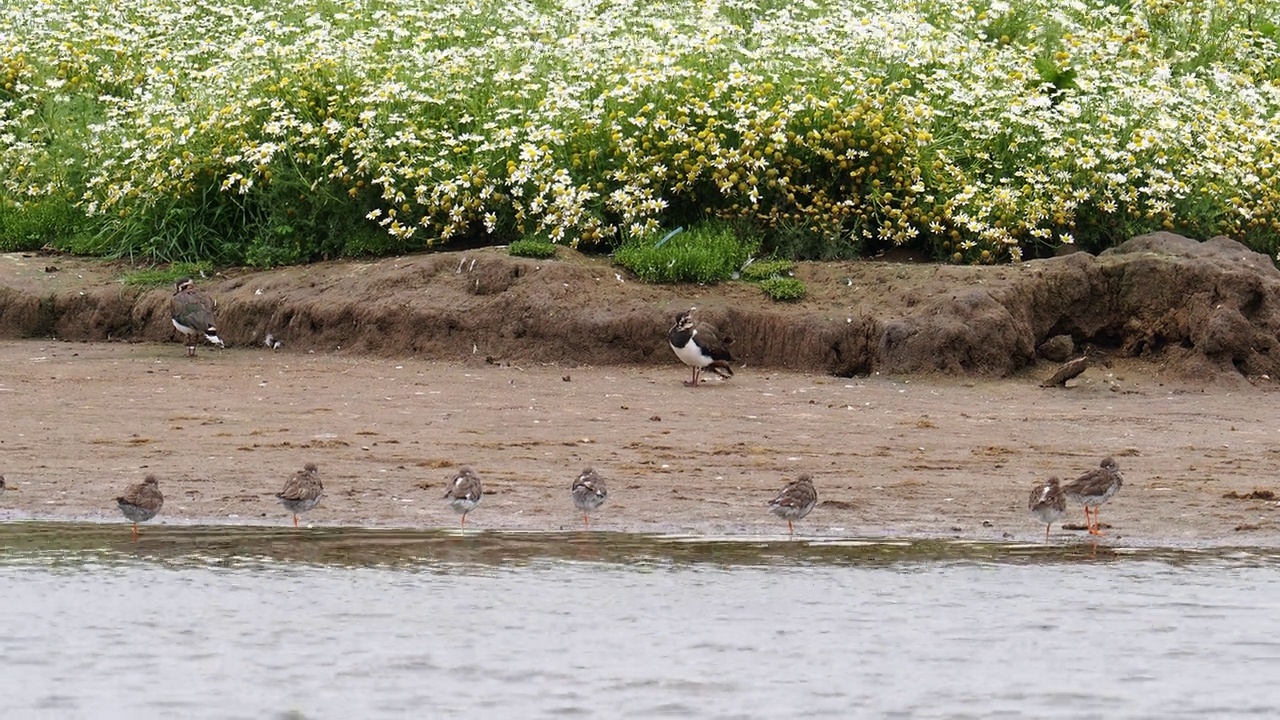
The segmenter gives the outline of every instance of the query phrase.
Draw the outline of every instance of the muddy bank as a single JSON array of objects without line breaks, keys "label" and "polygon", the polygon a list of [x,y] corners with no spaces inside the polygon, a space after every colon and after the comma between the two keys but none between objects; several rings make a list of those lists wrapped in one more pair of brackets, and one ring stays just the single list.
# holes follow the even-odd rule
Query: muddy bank
[{"label": "muddy bank", "polygon": [[[1153,376],[1191,382],[1266,383],[1280,374],[1280,273],[1269,259],[1223,237],[1201,243],[1166,232],[1137,238],[1097,257],[1081,253],[1009,266],[969,267],[871,261],[799,264],[795,273],[809,286],[806,300],[789,305],[770,301],[753,285],[735,282],[714,286],[660,286],[641,284],[605,260],[564,249],[550,262],[511,258],[499,249],[408,256],[368,262],[334,262],[268,271],[229,270],[201,283],[217,299],[220,334],[232,346],[258,346],[268,332],[292,350],[458,361],[482,357],[494,362],[607,365],[672,363],[664,338],[674,312],[696,305],[734,339],[734,354],[748,367],[786,369],[840,376],[917,373],[1001,377],[1027,372],[1049,374],[1058,362],[1089,352],[1100,365],[1121,357],[1148,362]],[[11,254],[0,256],[0,338],[52,337],[63,340],[175,341],[168,314],[169,288],[139,290],[121,285],[119,266],[72,258]]]},{"label": "muddy bank", "polygon": [[[274,496],[289,476],[308,462],[319,464],[326,495],[303,521],[324,524],[457,528],[458,518],[443,501],[446,483],[457,465],[470,464],[485,479],[485,500],[468,518],[469,529],[558,530],[582,527],[568,488],[583,467],[594,466],[608,481],[609,497],[591,525],[609,531],[779,535],[787,528],[765,505],[786,480],[802,472],[813,474],[820,502],[798,531],[823,536],[949,537],[1042,543],[1045,529],[1025,510],[1031,484],[1051,474],[1073,478],[1113,453],[1125,474],[1125,486],[1100,512],[1110,542],[1127,546],[1280,545],[1276,439],[1272,392],[1252,387],[1193,390],[1150,382],[1134,360],[1088,373],[1068,392],[1020,380],[858,379],[745,367],[730,381],[685,389],[683,366],[510,366],[235,348],[188,359],[175,344],[66,342],[0,340],[0,397],[7,419],[0,441],[0,471],[17,490],[0,496],[0,518],[96,519],[119,524],[122,539],[130,533],[113,500],[129,484],[155,473],[167,500],[155,523],[292,524]],[[1085,542],[1082,511],[1074,505],[1050,538],[1053,543]]]}]

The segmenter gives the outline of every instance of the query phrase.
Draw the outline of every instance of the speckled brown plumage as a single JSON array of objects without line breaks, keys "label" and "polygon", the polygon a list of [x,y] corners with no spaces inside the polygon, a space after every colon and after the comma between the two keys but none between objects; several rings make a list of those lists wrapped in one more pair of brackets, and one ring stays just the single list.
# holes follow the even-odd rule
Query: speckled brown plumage
[{"label": "speckled brown plumage", "polygon": [[142,483],[133,484],[127,487],[124,493],[115,499],[119,508],[126,518],[133,523],[133,537],[138,538],[138,523],[147,521],[154,517],[161,509],[164,501],[163,496],[158,486],[158,479],[153,475],[147,475]]},{"label": "speckled brown plumage", "polygon": [[323,492],[323,486],[317,466],[313,463],[306,463],[303,469],[293,474],[286,482],[282,490],[276,496],[279,502],[293,514],[294,528],[299,526],[299,515],[313,509],[321,499]]},{"label": "speckled brown plumage", "polygon": [[571,483],[571,494],[575,507],[583,513],[584,526],[590,527],[589,513],[594,511],[603,505],[607,497],[607,491],[604,479],[593,468],[587,468]]},{"label": "speckled brown plumage", "polygon": [[806,474],[802,474],[795,480],[786,485],[769,504],[770,510],[779,517],[788,521],[789,534],[794,535],[794,522],[804,518],[816,505],[818,497],[810,476]]},{"label": "speckled brown plumage", "polygon": [[453,511],[461,513],[461,527],[465,528],[466,515],[471,511],[481,502],[483,494],[482,482],[479,476],[469,467],[464,466],[460,468],[450,482],[444,497]]},{"label": "speckled brown plumage", "polygon": [[[1100,524],[1098,517],[1100,506],[1112,498],[1121,488],[1123,480],[1118,464],[1112,457],[1108,456],[1101,461],[1099,467],[1091,470],[1063,486],[1063,491],[1068,499],[1084,506],[1088,531],[1091,535],[1101,535]],[[1093,508],[1092,517],[1089,508]]]},{"label": "speckled brown plumage", "polygon": [[1045,540],[1048,541],[1052,523],[1060,519],[1066,510],[1067,498],[1059,483],[1059,479],[1054,476],[1045,481],[1035,483],[1031,490],[1028,503],[1028,508],[1031,514],[1042,522],[1046,523],[1046,533]]}]

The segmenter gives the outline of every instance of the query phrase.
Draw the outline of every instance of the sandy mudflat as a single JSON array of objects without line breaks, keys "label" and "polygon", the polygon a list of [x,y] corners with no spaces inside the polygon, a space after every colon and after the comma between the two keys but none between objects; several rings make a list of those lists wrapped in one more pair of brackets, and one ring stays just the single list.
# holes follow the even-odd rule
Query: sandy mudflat
[{"label": "sandy mudflat", "polygon": [[[583,466],[595,466],[610,482],[610,498],[594,525],[607,530],[717,534],[776,534],[785,528],[764,506],[783,481],[801,471],[813,473],[822,502],[801,527],[806,534],[1037,540],[1043,531],[1024,510],[1031,481],[1051,473],[1071,478],[1113,452],[1127,475],[1123,490],[1101,513],[1111,541],[1127,544],[1279,545],[1277,502],[1223,497],[1275,488],[1280,444],[1272,391],[1174,388],[1147,381],[1117,366],[1069,389],[1041,389],[1031,380],[857,379],[742,369],[733,380],[686,389],[683,366],[621,367],[510,366],[383,359],[241,348],[184,357],[180,344],[0,342],[0,405],[6,422],[0,438],[0,469],[20,490],[0,496],[2,517],[122,520],[111,501],[125,485],[155,472],[167,497],[160,523],[287,523],[289,517],[272,499],[288,475],[308,460],[320,465],[327,496],[305,520],[318,524],[442,527],[458,523],[440,499],[451,468],[468,462],[484,477],[487,495],[467,524],[478,529],[560,530],[580,524],[567,496],[570,480]],[[1059,543],[1081,539],[1084,532],[1054,529]],[[1083,515],[1073,507],[1066,521],[1078,525]]]}]

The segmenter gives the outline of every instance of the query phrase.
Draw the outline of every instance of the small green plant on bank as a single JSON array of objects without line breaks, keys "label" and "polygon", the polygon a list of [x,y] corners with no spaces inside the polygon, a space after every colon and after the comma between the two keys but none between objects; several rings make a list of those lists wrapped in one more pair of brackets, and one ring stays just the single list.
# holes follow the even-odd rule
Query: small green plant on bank
[{"label": "small green plant on bank", "polygon": [[807,292],[805,284],[797,278],[776,276],[759,281],[760,288],[767,296],[776,301],[793,302],[803,299]]},{"label": "small green plant on bank", "polygon": [[757,282],[777,276],[787,276],[794,270],[794,261],[773,259],[767,260],[755,261],[743,268],[740,274],[743,280]]},{"label": "small green plant on bank", "polygon": [[556,253],[556,246],[551,242],[537,238],[526,238],[509,243],[508,254],[512,256],[539,259],[544,259],[554,257]]},{"label": "small green plant on bank", "polygon": [[717,222],[705,222],[685,231],[677,231],[656,237],[652,236],[624,243],[614,254],[615,261],[645,281],[670,283],[679,282],[714,283],[728,280],[756,249],[755,243],[741,239],[728,224]]},{"label": "small green plant on bank", "polygon": [[208,276],[212,271],[212,264],[207,262],[180,262],[161,267],[142,268],[128,272],[122,279],[122,283],[127,286],[150,287],[173,285],[178,281],[185,278],[191,278],[196,279]]}]

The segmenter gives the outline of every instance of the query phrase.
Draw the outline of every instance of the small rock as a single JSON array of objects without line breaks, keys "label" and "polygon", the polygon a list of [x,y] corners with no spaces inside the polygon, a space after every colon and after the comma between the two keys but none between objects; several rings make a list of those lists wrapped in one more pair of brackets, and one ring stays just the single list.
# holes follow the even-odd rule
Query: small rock
[{"label": "small rock", "polygon": [[1041,387],[1065,386],[1066,382],[1076,377],[1085,371],[1089,365],[1089,359],[1086,355],[1064,364],[1048,379],[1041,383]]},{"label": "small rock", "polygon": [[1037,348],[1038,354],[1045,359],[1056,362],[1064,362],[1075,353],[1075,346],[1072,337],[1066,333],[1049,338]]}]

